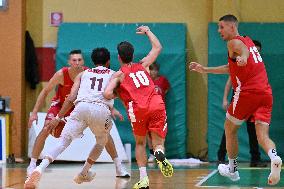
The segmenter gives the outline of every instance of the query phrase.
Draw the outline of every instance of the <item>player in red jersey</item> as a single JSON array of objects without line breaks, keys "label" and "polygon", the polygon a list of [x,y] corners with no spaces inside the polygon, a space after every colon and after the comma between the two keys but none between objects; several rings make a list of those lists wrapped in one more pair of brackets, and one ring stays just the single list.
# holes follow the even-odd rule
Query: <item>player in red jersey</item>
[{"label": "player in red jersey", "polygon": [[[38,158],[44,147],[45,141],[49,134],[53,135],[54,137],[59,138],[65,124],[62,120],[55,128],[48,124],[59,112],[64,102],[66,97],[69,95],[74,82],[73,82],[76,76],[87,68],[82,65],[84,65],[84,61],[81,50],[72,50],[69,54],[68,65],[69,63],[70,67],[64,67],[55,73],[48,83],[41,92],[38,97],[32,113],[31,113],[28,124],[29,129],[32,125],[33,121],[37,122],[38,118],[37,114],[44,102],[48,94],[57,86],[56,94],[53,98],[45,120],[44,126],[43,128],[37,137],[35,142],[33,148],[30,164],[27,169],[27,176],[29,177],[30,175],[36,167],[36,163]],[[117,153],[111,134],[106,145],[106,149],[112,158],[116,166],[116,173],[118,177],[129,177],[129,174],[121,163],[121,161],[118,157]],[[67,117],[71,113],[74,107],[64,116]]]},{"label": "player in red jersey", "polygon": [[155,62],[149,67],[150,73],[150,75],[154,83],[156,92],[161,95],[164,101],[165,101],[165,97],[170,87],[170,84],[166,77],[163,76],[159,74],[160,65]]},{"label": "player in red jersey", "polygon": [[[149,66],[150,75],[154,83],[156,92],[160,95],[162,96],[164,103],[165,101],[165,97],[170,87],[170,84],[166,77],[163,76],[159,74],[159,70],[160,68],[159,64],[156,63],[158,62],[155,62]],[[148,133],[147,136],[147,140],[150,153],[148,160],[149,163],[154,162],[155,159],[153,147],[151,140],[151,137]]]},{"label": "player in red jersey", "polygon": [[223,40],[227,41],[228,55],[228,64],[226,65],[215,67],[205,67],[195,62],[190,63],[189,69],[200,73],[213,73],[218,74],[229,73],[231,78],[232,84],[235,94],[226,114],[225,128],[226,140],[226,145],[229,161],[229,165],[221,164],[217,167],[220,174],[229,178],[234,181],[236,181],[240,179],[237,169],[238,141],[237,132],[241,124],[251,116],[255,122],[257,138],[259,143],[271,159],[271,172],[268,178],[268,184],[273,185],[277,184],[279,182],[282,162],[281,158],[277,155],[275,144],[269,137],[269,128],[271,117],[273,99],[270,85],[268,81],[267,75],[263,60],[254,44],[250,38],[245,36],[240,36],[238,32],[238,19],[233,15],[225,15],[219,19],[218,30]]},{"label": "player in red jersey", "polygon": [[134,189],[145,188],[149,188],[149,181],[146,170],[147,159],[146,152],[146,136],[147,132],[151,132],[153,147],[154,145],[154,154],[160,169],[165,177],[171,177],[173,173],[172,165],[166,160],[164,153],[164,142],[167,131],[165,106],[161,96],[155,92],[155,86],[147,70],[149,70],[149,66],[155,61],[162,48],[160,43],[156,36],[151,32],[148,26],[141,26],[137,28],[137,34],[147,35],[151,43],[152,48],[148,55],[142,59],[140,63],[133,63],[134,48],[130,43],[126,41],[119,43],[117,47],[118,53],[118,57],[121,67],[119,71],[114,74],[104,93],[105,98],[110,99],[115,98],[114,90],[116,89],[116,92],[124,104],[127,110],[129,119],[130,119],[136,143],[136,158],[140,173],[140,181],[134,185]]}]

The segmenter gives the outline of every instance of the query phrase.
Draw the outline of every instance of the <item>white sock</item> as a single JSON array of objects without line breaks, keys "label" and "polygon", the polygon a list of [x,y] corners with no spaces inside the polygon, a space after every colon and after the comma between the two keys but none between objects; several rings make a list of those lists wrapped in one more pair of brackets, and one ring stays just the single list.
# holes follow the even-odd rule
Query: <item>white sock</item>
[{"label": "white sock", "polygon": [[117,157],[113,159],[114,163],[116,167],[116,168],[120,168],[121,166],[121,159],[120,159]]},{"label": "white sock", "polygon": [[82,175],[86,175],[92,166],[92,164],[91,164],[86,161],[81,172]]},{"label": "white sock", "polygon": [[154,155],[155,153],[155,152],[160,151],[164,154],[164,151],[161,149],[158,148],[154,150]]},{"label": "white sock", "polygon": [[268,155],[272,161],[276,156],[277,158],[277,154],[276,149],[271,149],[268,151]]},{"label": "white sock", "polygon": [[36,165],[37,159],[33,158],[32,157],[29,165],[29,166],[36,167]]},{"label": "white sock", "polygon": [[229,169],[230,173],[233,173],[237,171],[237,158],[233,159],[228,158],[229,160]]},{"label": "white sock", "polygon": [[39,166],[38,167],[43,171],[47,168],[50,163],[48,159],[43,159]]},{"label": "white sock", "polygon": [[140,175],[140,180],[141,180],[145,177],[147,177],[147,174],[146,167],[139,167]]}]

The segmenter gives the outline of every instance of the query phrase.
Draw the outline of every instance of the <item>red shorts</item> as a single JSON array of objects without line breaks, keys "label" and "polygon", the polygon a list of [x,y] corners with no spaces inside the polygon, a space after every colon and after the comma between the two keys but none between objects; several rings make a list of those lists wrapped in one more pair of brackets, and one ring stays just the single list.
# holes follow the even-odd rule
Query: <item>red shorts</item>
[{"label": "red shorts", "polygon": [[[56,117],[56,116],[60,110],[62,106],[58,104],[54,105],[52,105],[49,109],[46,116],[45,120],[45,126],[43,127],[47,127],[46,125],[47,125],[46,123],[51,120],[55,117]],[[63,129],[65,125],[65,122],[61,121],[60,121],[57,127],[56,127],[52,129],[46,128],[49,130],[50,134],[56,138],[59,138]],[[73,108],[64,116],[66,117],[67,115],[68,117],[71,112],[72,112]]]},{"label": "red shorts", "polygon": [[231,121],[237,125],[241,125],[243,121],[248,120],[250,117],[250,121],[259,121],[266,124],[270,124],[273,101],[273,96],[270,94],[255,94],[241,91],[239,95],[235,94],[231,103],[228,109],[226,117]]},{"label": "red shorts", "polygon": [[129,103],[128,108],[128,115],[131,122],[134,135],[142,136],[146,136],[147,132],[149,131],[157,133],[157,134],[163,138],[165,138],[167,131],[166,114],[165,105],[160,95],[154,94],[156,95],[153,95],[149,103],[149,104],[148,108],[142,108],[144,109],[138,108],[136,104]]}]

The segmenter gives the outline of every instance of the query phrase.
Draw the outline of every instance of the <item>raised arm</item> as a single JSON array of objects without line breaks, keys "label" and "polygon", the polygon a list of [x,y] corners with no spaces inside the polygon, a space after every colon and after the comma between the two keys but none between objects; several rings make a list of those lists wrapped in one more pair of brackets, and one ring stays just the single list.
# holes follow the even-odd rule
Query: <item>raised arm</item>
[{"label": "raised arm", "polygon": [[46,86],[42,89],[37,99],[36,103],[30,116],[29,119],[28,123],[28,127],[30,128],[34,120],[37,124],[38,118],[37,114],[40,109],[44,103],[48,94],[59,84],[63,84],[63,74],[62,70],[58,70],[49,81]]},{"label": "raised arm", "polygon": [[147,35],[151,43],[152,47],[152,48],[146,57],[143,58],[140,62],[141,62],[143,67],[147,69],[148,69],[149,66],[156,60],[162,49],[162,47],[158,39],[151,31],[148,26],[141,26],[137,28],[137,32],[135,33],[143,35]]},{"label": "raised arm", "polygon": [[205,67],[200,64],[196,62],[191,62],[189,65],[189,70],[191,71],[195,71],[199,73],[205,73],[222,74],[228,74],[229,72],[228,64],[226,65],[219,66],[215,67]]},{"label": "raised arm", "polygon": [[233,40],[228,41],[227,46],[230,58],[235,58],[238,66],[245,66],[247,64],[247,60],[249,56],[249,51],[247,47],[241,40],[237,39],[233,39]]}]

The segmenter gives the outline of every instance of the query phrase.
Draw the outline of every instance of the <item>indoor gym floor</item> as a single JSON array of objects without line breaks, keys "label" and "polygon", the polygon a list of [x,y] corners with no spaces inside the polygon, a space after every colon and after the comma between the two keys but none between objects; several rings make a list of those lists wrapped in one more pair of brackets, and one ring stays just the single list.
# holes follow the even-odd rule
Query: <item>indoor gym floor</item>
[{"label": "indoor gym floor", "polygon": [[[241,179],[240,181],[233,183],[229,179],[221,177],[218,172],[216,164],[207,164],[194,166],[192,165],[174,166],[174,176],[171,178],[164,178],[155,164],[148,164],[148,174],[150,181],[150,189],[181,189],[204,188],[228,188],[232,189],[245,188],[253,188],[257,189],[264,188],[284,188],[284,176],[283,170],[281,176],[282,179],[278,185],[273,187],[267,185],[267,177],[269,174],[269,168],[250,168],[247,163],[241,163],[239,168]],[[74,183],[72,179],[80,170],[83,164],[79,163],[65,163],[53,163],[43,175],[38,188],[41,189],[98,189],[131,189],[134,184],[139,180],[139,172],[136,163],[124,164],[130,171],[131,168],[131,178],[127,179],[119,178],[115,178],[115,169],[113,163],[100,163],[96,164],[92,167],[92,171],[95,171],[97,175],[91,183],[84,183],[80,185]],[[1,189],[22,189],[25,181],[27,164],[0,164],[0,179],[2,173],[2,178],[0,183]]]}]

